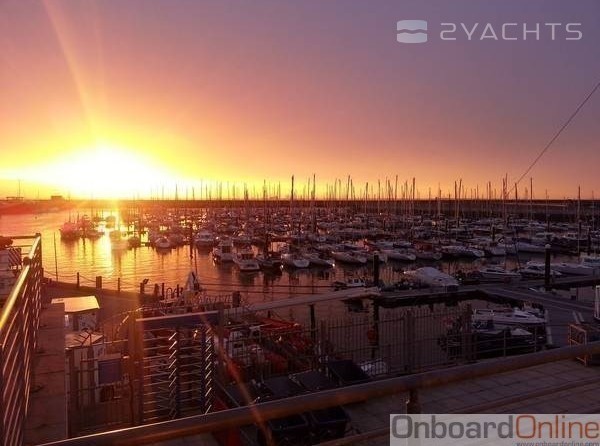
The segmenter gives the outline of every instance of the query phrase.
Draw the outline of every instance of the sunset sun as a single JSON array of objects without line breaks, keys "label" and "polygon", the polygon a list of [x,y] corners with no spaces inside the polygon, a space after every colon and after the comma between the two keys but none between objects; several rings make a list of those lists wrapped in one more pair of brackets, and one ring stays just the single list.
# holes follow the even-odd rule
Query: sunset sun
[{"label": "sunset sun", "polygon": [[111,198],[119,198],[130,197],[140,194],[147,195],[151,189],[177,180],[170,174],[167,168],[148,156],[144,156],[136,151],[109,144],[98,144],[97,146],[80,149],[76,152],[57,157],[55,161],[51,162],[37,173],[38,177],[49,183],[68,192],[76,191],[78,195]]}]

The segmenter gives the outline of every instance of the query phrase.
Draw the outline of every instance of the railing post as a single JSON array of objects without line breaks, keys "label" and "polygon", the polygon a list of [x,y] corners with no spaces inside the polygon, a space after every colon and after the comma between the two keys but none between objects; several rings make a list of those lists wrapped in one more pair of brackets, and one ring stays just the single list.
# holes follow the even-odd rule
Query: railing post
[{"label": "railing post", "polygon": [[471,362],[477,360],[477,353],[479,346],[478,338],[473,334],[472,327],[472,308],[469,303],[465,308],[464,312],[461,317],[462,323],[460,329],[460,342],[462,347],[463,361],[466,362]]},{"label": "railing post", "polygon": [[405,343],[407,350],[407,355],[408,359],[407,370],[405,370],[409,373],[413,373],[415,366],[416,351],[415,338],[416,340],[415,331],[415,326],[414,315],[411,309],[406,312],[406,335]]},{"label": "railing post", "polygon": [[76,288],[79,289],[80,287],[80,274],[78,271],[76,274]]},{"label": "railing post", "polygon": [[419,398],[418,389],[414,388],[409,391],[409,398],[406,402],[406,414],[419,414],[422,410]]},{"label": "railing post", "polygon": [[551,290],[551,263],[550,250],[551,246],[547,243],[545,246],[545,277],[544,275],[545,288],[546,292],[552,291]]},{"label": "railing post", "polygon": [[119,276],[117,279],[117,293],[120,293],[121,291],[121,279]]},{"label": "railing post", "polygon": [[373,301],[373,326],[368,330],[367,334],[371,348],[371,359],[375,359],[379,352],[380,342],[379,336],[380,316],[379,305],[377,301]]},{"label": "railing post", "polygon": [[310,310],[310,326],[311,338],[314,344],[315,342],[316,344],[316,321],[315,308],[314,304],[310,304],[309,306]]},{"label": "railing post", "polygon": [[232,294],[232,307],[234,308],[238,308],[241,304],[241,293],[238,291],[234,291]]},{"label": "railing post", "polygon": [[4,358],[3,347],[1,343],[0,346],[0,405],[0,439],[5,439],[5,431],[6,427],[4,425],[5,416],[6,404],[2,397],[4,394],[4,372],[3,374],[4,366]]},{"label": "railing post", "polygon": [[74,436],[78,429],[78,425],[76,422],[76,416],[80,414],[78,402],[79,391],[78,386],[79,382],[75,365],[74,354],[74,350],[72,349],[67,350],[68,362],[69,385],[68,392],[68,411],[67,428],[68,436],[70,437]]},{"label": "railing post", "polygon": [[227,357],[227,353],[224,349],[225,335],[224,331],[225,327],[225,322],[224,309],[223,304],[219,302],[215,305],[218,312],[218,323],[216,329],[216,333],[217,343],[216,347],[217,351],[217,375],[222,382],[225,377],[228,365]]}]

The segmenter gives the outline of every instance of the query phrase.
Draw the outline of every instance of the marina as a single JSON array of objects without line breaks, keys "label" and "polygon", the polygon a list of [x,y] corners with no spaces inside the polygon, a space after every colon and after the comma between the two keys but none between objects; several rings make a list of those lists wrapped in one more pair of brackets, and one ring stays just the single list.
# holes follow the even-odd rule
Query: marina
[{"label": "marina", "polygon": [[598,444],[600,404],[600,217],[598,164],[600,72],[597,0],[468,1],[348,0],[341,2],[262,0],[195,1],[129,0],[125,2],[8,0],[0,3],[0,328],[0,446],[296,446],[493,444],[498,446]]},{"label": "marina", "polygon": [[[9,234],[21,227],[40,234],[34,238],[52,247],[41,251],[44,266],[43,295],[51,307],[63,305],[70,321],[65,340],[69,371],[67,412],[72,436],[90,433],[107,424],[115,428],[169,419],[175,410],[175,418],[247,405],[237,394],[242,386],[256,398],[270,400],[322,389],[311,384],[315,379],[328,389],[432,371],[463,364],[563,348],[595,339],[595,317],[600,317],[600,272],[595,263],[598,240],[593,224],[546,224],[543,238],[536,235],[542,222],[521,218],[454,219],[439,215],[352,214],[349,208],[294,210],[288,207],[236,208],[224,204],[223,209],[140,211],[134,217],[117,208],[89,216],[63,212],[28,215],[7,215],[0,218],[8,268],[18,273],[28,246]],[[338,428],[332,431],[314,427],[315,441],[343,437],[356,425],[350,411],[337,408]],[[102,378],[104,367],[127,366],[131,357],[142,368],[129,377]],[[265,442],[260,430],[250,426],[237,433],[250,444]],[[179,375],[189,368],[205,368],[207,375]],[[269,432],[276,444],[281,426],[269,423]],[[161,382],[180,390],[167,398]],[[297,418],[299,430],[309,428],[308,420]],[[496,240],[504,240],[503,251],[486,248],[496,246]],[[125,404],[140,405],[140,410],[127,411]],[[141,330],[145,334],[136,341],[132,334]],[[587,233],[588,237],[570,237],[574,232]],[[132,384],[140,389],[130,394],[126,389]],[[167,357],[181,358],[168,366]],[[302,381],[309,372],[311,381]]]}]

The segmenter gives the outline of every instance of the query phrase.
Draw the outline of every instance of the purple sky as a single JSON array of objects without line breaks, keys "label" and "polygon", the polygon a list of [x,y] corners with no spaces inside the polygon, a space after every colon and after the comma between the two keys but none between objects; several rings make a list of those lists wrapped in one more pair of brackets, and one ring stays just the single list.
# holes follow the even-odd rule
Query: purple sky
[{"label": "purple sky", "polygon": [[[517,179],[600,77],[600,4],[597,0],[395,1],[306,0],[300,1],[201,1],[197,0],[53,1],[8,0],[0,3],[0,136],[4,158],[0,171],[0,193],[14,193],[14,178],[23,178],[30,195],[37,186],[27,175],[27,164],[47,163],[60,154],[83,151],[99,140],[146,156],[190,182],[205,179],[258,183],[308,177],[315,173],[321,185],[351,174],[357,184],[398,176],[403,180],[415,177],[423,194],[428,188],[450,190],[460,177],[468,188],[491,181],[498,187],[505,173],[511,182]],[[574,196],[580,184],[584,195],[600,191],[600,91],[532,171],[538,198],[547,188],[552,196]],[[582,41],[565,41],[562,27],[553,42],[544,28],[540,41],[467,41],[441,42],[439,38],[440,22],[491,23],[499,33],[502,23],[581,22]],[[396,21],[405,19],[420,19],[429,21],[429,41],[421,45],[396,43]]]}]

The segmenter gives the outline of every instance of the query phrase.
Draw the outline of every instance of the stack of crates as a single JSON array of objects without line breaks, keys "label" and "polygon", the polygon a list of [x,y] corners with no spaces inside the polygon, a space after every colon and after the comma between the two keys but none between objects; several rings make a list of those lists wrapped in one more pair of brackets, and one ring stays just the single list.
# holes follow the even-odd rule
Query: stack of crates
[{"label": "stack of crates", "polygon": [[21,248],[6,247],[6,248],[0,250],[0,308],[4,304],[14,285],[17,277],[21,268],[22,261],[21,256]]},{"label": "stack of crates", "polygon": [[[569,324],[568,339],[569,345],[581,345],[600,340],[600,328],[597,324],[585,323],[578,324]],[[596,354],[597,355],[586,355],[576,358],[587,366],[600,364],[600,355]]]}]

